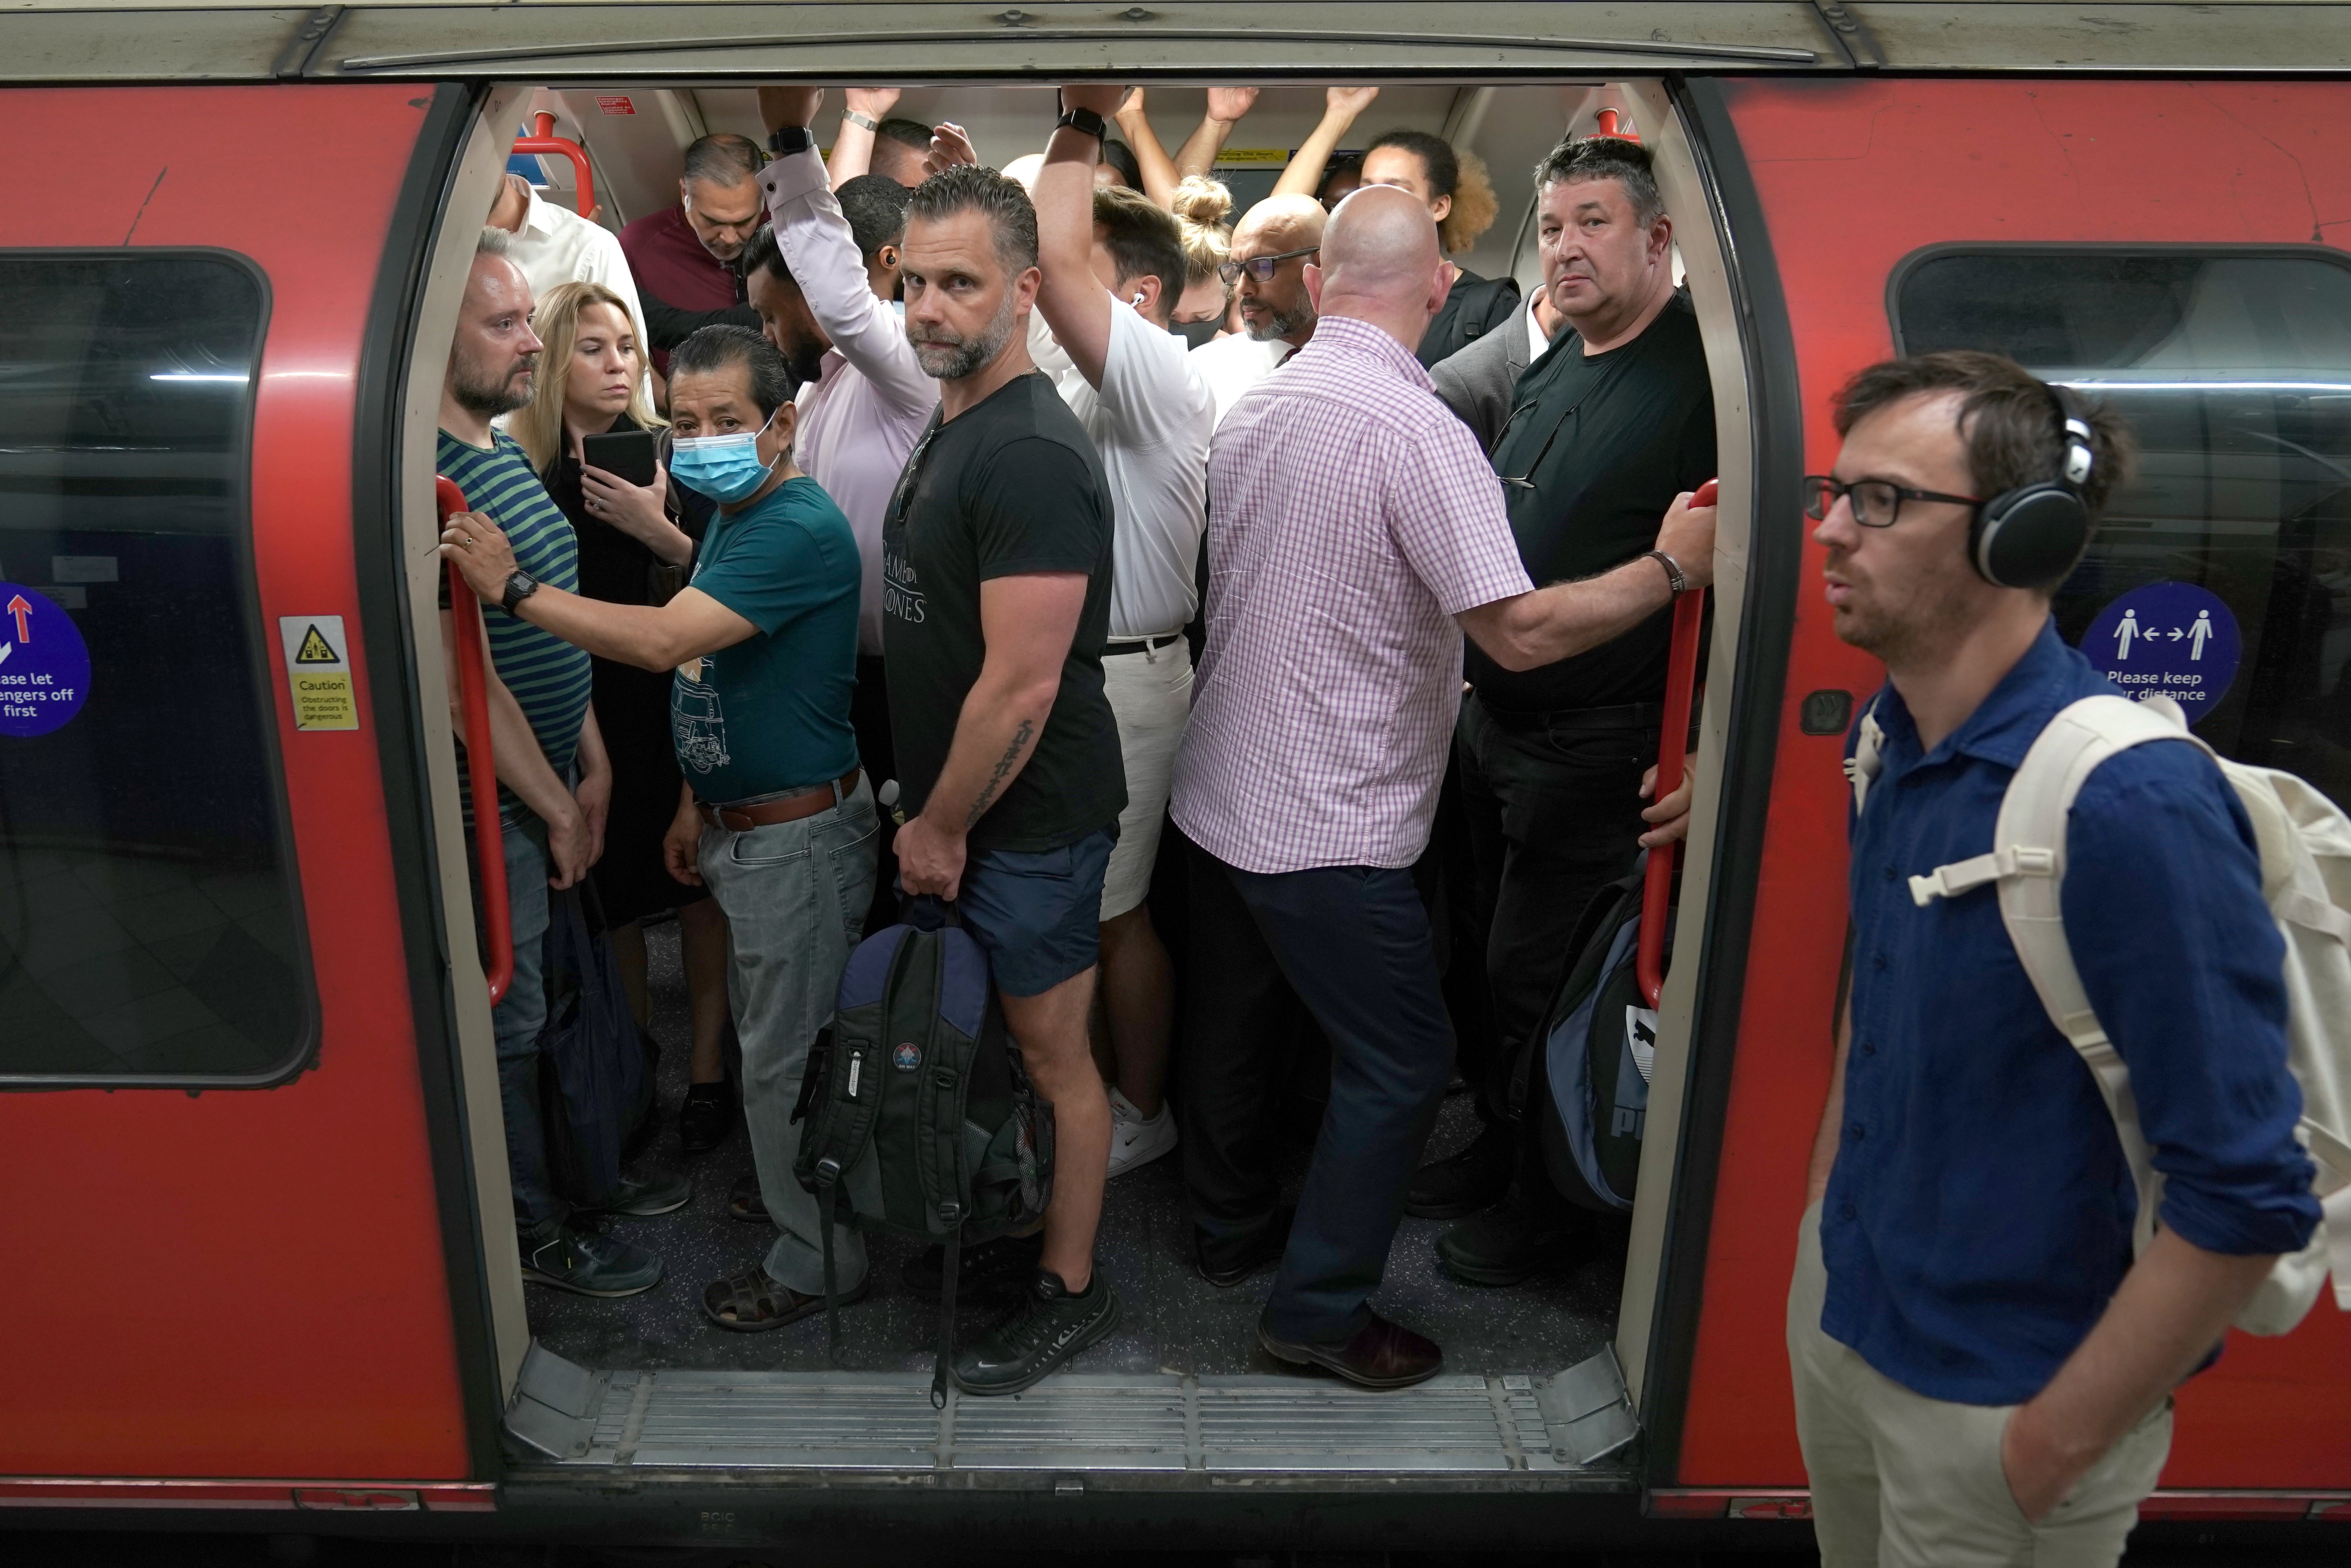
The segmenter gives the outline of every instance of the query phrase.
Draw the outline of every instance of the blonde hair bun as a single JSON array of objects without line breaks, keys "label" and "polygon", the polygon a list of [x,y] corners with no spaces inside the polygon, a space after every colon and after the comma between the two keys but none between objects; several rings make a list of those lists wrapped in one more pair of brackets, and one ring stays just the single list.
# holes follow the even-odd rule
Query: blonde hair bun
[{"label": "blonde hair bun", "polygon": [[1200,226],[1222,224],[1233,209],[1234,202],[1229,190],[1222,182],[1200,175],[1192,175],[1180,182],[1170,196],[1170,209],[1180,221]]}]

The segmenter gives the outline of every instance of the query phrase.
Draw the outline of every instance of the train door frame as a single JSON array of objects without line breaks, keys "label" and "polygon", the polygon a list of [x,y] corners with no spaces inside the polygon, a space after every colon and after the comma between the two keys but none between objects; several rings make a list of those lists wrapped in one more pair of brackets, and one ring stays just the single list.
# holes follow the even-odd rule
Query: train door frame
[{"label": "train door frame", "polygon": [[[1727,223],[1718,188],[1724,151],[1708,148],[1690,81],[1672,75],[1611,76],[1600,92],[1619,96],[1647,132],[1700,323],[1715,388],[1724,523],[1717,545],[1716,627],[1698,750],[1699,785],[1683,875],[1683,908],[1699,936],[1667,978],[1644,1163],[1614,1343],[1628,1401],[1652,1428],[1671,1419],[1678,1325],[1687,1326],[1677,1272],[1702,1264],[1706,1199],[1684,1196],[1693,1180],[1710,1189],[1712,1161],[1703,1146],[1708,1085],[1722,1078],[1733,1035],[1720,1032],[1721,1049],[1701,1054],[1696,1011],[1708,993],[1740,992],[1745,933],[1742,899],[1724,896],[1733,883],[1751,888],[1754,857],[1733,842],[1726,860],[1722,834],[1746,826],[1738,800],[1761,801],[1771,769],[1770,725],[1780,701],[1780,671],[1769,655],[1784,647],[1789,614],[1777,603],[1750,607],[1753,504],[1763,445],[1756,427],[1758,355],[1737,233]],[[434,211],[413,219],[432,238],[419,243],[397,446],[398,556],[405,575],[405,638],[419,701],[415,720],[436,860],[437,940],[453,994],[448,1001],[467,1136],[469,1212],[501,1407],[511,1407],[532,1345],[512,1224],[501,1119],[470,1108],[496,1105],[495,1052],[475,948],[453,732],[444,704],[421,698],[441,690],[442,662],[437,629],[438,520],[430,500],[439,386],[475,231],[447,215],[488,208],[510,141],[497,131],[542,84],[517,80],[475,88],[438,188]],[[877,75],[918,79],[941,75],[933,45],[914,44]],[[1767,591],[1786,592],[1788,566],[1767,544]],[[1752,749],[1759,712],[1766,744]],[[1723,789],[1737,763],[1739,792]]]}]

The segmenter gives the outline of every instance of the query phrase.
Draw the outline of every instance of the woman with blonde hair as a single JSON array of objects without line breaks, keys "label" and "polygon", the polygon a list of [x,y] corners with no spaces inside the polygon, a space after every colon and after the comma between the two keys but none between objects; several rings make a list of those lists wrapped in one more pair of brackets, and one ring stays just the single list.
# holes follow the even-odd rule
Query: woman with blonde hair
[{"label": "woman with blonde hair", "polygon": [[1231,228],[1226,220],[1233,208],[1232,194],[1222,182],[1199,175],[1184,178],[1172,191],[1169,206],[1176,219],[1186,266],[1186,286],[1171,317],[1177,327],[1222,321],[1228,312],[1231,292],[1219,277],[1218,269],[1229,257]]},{"label": "woman with blonde hair", "polygon": [[[681,586],[712,504],[671,484],[659,455],[667,429],[647,400],[643,337],[622,296],[598,283],[576,282],[558,286],[538,302],[533,326],[544,343],[532,402],[513,416],[511,428],[578,536],[580,594],[613,603],[658,606]],[[682,779],[671,735],[671,677],[596,657],[592,661],[593,708],[611,761],[613,782],[601,857],[591,870],[613,951],[641,1025],[650,1019],[643,920],[674,909],[677,914],[693,1023],[692,1082],[678,1127],[685,1153],[699,1153],[721,1142],[735,1120],[721,1048],[727,1011],[726,923],[705,889],[677,883],[664,870],[661,842],[675,814]],[[587,438],[629,431],[647,432],[656,444],[651,483],[643,485],[581,461]]]}]

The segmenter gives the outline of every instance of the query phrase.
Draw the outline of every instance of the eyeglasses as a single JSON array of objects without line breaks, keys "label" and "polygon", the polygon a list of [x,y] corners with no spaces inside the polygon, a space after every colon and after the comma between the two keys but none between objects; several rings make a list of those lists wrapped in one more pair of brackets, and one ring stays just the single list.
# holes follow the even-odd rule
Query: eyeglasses
[{"label": "eyeglasses", "polygon": [[1219,277],[1227,286],[1237,285],[1245,271],[1260,284],[1271,281],[1281,263],[1291,258],[1318,254],[1320,245],[1301,248],[1271,255],[1256,257],[1244,261],[1228,260],[1219,264],[1217,270]]},{"label": "eyeglasses", "polygon": [[1903,501],[1944,503],[1976,507],[1984,504],[1982,499],[1906,487],[1885,480],[1866,478],[1847,483],[1824,475],[1809,475],[1802,480],[1804,515],[1815,521],[1823,520],[1839,497],[1850,498],[1855,521],[1863,527],[1888,528],[1897,521]]}]

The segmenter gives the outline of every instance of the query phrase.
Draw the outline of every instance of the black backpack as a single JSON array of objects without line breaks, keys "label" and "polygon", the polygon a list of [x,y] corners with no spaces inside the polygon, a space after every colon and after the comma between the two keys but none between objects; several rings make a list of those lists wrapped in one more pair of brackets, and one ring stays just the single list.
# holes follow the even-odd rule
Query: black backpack
[{"label": "black backpack", "polygon": [[[965,929],[952,906],[927,898],[914,899],[907,922],[887,927],[860,943],[842,971],[834,1026],[813,1048],[794,1120],[804,1122],[794,1174],[830,1221],[943,1243],[945,1255],[934,1403],[944,1404],[961,1249],[1027,1229],[1043,1218],[1051,1192],[1054,1155],[1053,1107],[1038,1095],[1004,1023],[985,952]],[[837,1355],[838,1328],[831,1222],[822,1225],[827,1306]]]},{"label": "black backpack", "polygon": [[550,1189],[580,1209],[601,1209],[616,1198],[624,1163],[647,1145],[657,1129],[655,1064],[658,1047],[636,1023],[616,964],[599,930],[603,921],[590,883],[549,892],[549,921],[543,951],[549,1016],[538,1040],[538,1096]]},{"label": "black backpack", "polygon": [[1639,869],[1596,892],[1570,940],[1573,960],[1557,990],[1533,1048],[1521,1054],[1510,1103],[1537,1139],[1546,1174],[1562,1198],[1604,1214],[1625,1214],[1634,1203],[1656,1043],[1656,1015],[1642,997],[1635,971],[1644,879]]}]

